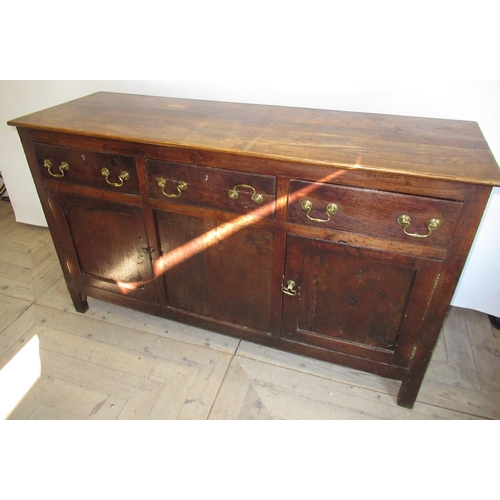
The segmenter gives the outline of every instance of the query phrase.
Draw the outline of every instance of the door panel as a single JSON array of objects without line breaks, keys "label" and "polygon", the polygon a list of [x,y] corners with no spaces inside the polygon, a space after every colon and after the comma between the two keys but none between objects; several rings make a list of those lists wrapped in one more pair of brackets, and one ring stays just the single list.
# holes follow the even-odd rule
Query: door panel
[{"label": "door panel", "polygon": [[[328,279],[317,279],[314,294],[316,301],[312,327],[312,331],[326,336],[330,336],[390,350],[395,344],[415,275],[415,270],[371,261],[363,258],[336,253],[320,255],[316,263],[318,278],[328,277]],[[334,324],[335,330],[331,331]]]},{"label": "door panel", "polygon": [[225,224],[212,220],[177,214],[159,211],[155,213],[161,255],[155,266],[156,271],[162,273],[169,307],[175,308],[205,316],[221,321],[237,324],[269,333],[277,332],[280,326],[279,312],[273,309],[272,290],[274,282],[276,288],[273,265],[274,259],[275,236],[272,231],[252,227],[232,228],[230,223]]},{"label": "door panel", "polygon": [[288,240],[285,280],[292,279],[297,283],[297,295],[286,297],[284,301],[283,335],[287,338],[322,347],[385,362],[397,360],[398,364],[406,364],[423,319],[417,312],[422,309],[422,301],[429,300],[440,266],[439,262],[426,259],[418,259],[400,255],[290,236]]},{"label": "door panel", "polygon": [[63,236],[73,253],[73,263],[71,270],[73,279],[92,286],[96,286],[117,293],[128,295],[138,299],[156,302],[156,295],[149,252],[149,246],[143,220],[142,209],[138,207],[60,193],[52,193],[50,198],[59,202],[52,205],[60,207],[59,218],[63,218],[67,233]]}]

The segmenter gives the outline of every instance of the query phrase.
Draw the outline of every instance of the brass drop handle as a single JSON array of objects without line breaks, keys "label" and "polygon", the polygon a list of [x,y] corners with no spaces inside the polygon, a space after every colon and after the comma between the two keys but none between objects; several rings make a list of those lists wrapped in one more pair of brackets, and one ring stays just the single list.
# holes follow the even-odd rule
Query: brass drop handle
[{"label": "brass drop handle", "polygon": [[334,203],[329,203],[326,208],[325,212],[327,216],[327,219],[321,219],[310,217],[310,213],[313,207],[313,203],[309,200],[305,199],[307,200],[302,200],[300,204],[302,209],[307,212],[306,214],[307,218],[313,221],[318,222],[324,223],[330,221],[330,217],[332,214],[336,214],[339,210],[338,206]]},{"label": "brass drop handle", "polygon": [[142,248],[137,257],[137,263],[138,265],[142,265],[144,263],[146,255],[148,255],[148,249],[144,248]]},{"label": "brass drop handle", "polygon": [[248,189],[252,191],[251,200],[258,204],[263,203],[264,197],[262,194],[256,192],[255,188],[249,185],[244,184],[240,184],[235,186],[228,192],[229,199],[230,197],[233,201],[239,198],[239,194],[238,189],[242,188],[243,189]]},{"label": "brass drop handle", "polygon": [[287,295],[292,296],[293,296],[297,295],[297,291],[294,288],[296,285],[295,281],[291,280],[288,280],[286,284],[287,286],[285,287],[284,285],[282,288],[282,292]]},{"label": "brass drop handle", "polygon": [[123,170],[120,172],[118,177],[120,182],[115,183],[109,181],[110,172],[108,168],[107,170],[105,167],[101,169],[101,175],[105,177],[107,183],[112,186],[115,187],[119,187],[123,186],[124,182],[130,179],[130,174],[127,172]]},{"label": "brass drop handle", "polygon": [[409,215],[403,214],[398,218],[398,222],[403,228],[403,232],[408,236],[418,238],[426,238],[431,235],[432,231],[439,229],[442,225],[442,221],[437,218],[430,219],[427,224],[428,232],[427,234],[423,234],[411,233],[407,232],[407,228],[411,225],[411,219]]},{"label": "brass drop handle", "polygon": [[58,168],[61,173],[59,174],[51,172],[51,170],[52,164],[50,160],[46,159],[44,161],[44,167],[47,168],[49,174],[54,177],[59,178],[60,178],[64,177],[65,171],[69,171],[69,164],[66,162],[62,161],[60,166]]},{"label": "brass drop handle", "polygon": [[187,183],[183,181],[178,181],[176,186],[177,192],[177,194],[170,194],[165,192],[165,188],[167,184],[167,183],[166,179],[160,177],[156,179],[158,185],[161,189],[162,190],[162,194],[167,197],[172,198],[180,197],[183,191],[186,191],[188,187]]}]

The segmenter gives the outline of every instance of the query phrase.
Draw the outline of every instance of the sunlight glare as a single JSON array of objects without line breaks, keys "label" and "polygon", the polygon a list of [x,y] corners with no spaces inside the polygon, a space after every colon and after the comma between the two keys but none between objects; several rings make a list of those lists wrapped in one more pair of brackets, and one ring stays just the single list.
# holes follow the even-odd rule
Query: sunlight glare
[{"label": "sunlight glare", "polygon": [[19,403],[32,387],[39,378],[41,373],[41,363],[39,353],[39,338],[35,335],[0,371],[0,419],[6,420]]},{"label": "sunlight glare", "polygon": [[[322,183],[329,182],[339,176],[343,175],[344,170],[338,170],[310,184],[309,185],[287,195],[279,198],[276,201],[257,208],[248,214],[241,215],[231,221],[223,223],[201,235],[159,257],[153,264],[155,277],[159,276],[193,256],[205,250],[238,231],[254,224],[262,218],[266,218],[270,214],[277,208],[282,209],[289,203],[295,203],[300,198],[306,196],[315,190]],[[141,285],[141,283],[117,281],[117,284],[122,294],[126,295],[132,290]]]}]

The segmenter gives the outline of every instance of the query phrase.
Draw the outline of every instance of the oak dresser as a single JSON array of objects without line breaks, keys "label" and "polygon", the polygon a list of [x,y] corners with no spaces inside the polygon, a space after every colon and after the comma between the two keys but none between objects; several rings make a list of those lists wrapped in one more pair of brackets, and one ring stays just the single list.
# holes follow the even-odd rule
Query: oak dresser
[{"label": "oak dresser", "polygon": [[18,130],[76,311],[86,312],[88,296],[298,354],[340,364],[402,381],[397,401],[400,406],[413,407],[430,358],[493,185],[500,186],[500,171],[476,123],[470,122],[168,98],[101,92],[8,122]]}]

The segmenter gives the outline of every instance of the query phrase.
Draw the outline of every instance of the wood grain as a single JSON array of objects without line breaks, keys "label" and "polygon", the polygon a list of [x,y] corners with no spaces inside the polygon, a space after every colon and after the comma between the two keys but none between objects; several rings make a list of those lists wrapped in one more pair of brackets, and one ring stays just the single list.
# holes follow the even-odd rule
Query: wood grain
[{"label": "wood grain", "polygon": [[8,122],[14,126],[72,133],[77,129],[80,136],[92,135],[110,140],[117,139],[148,144],[194,147],[205,150],[320,165],[405,174],[411,176],[461,180],[465,182],[496,184],[500,183],[500,171],[477,124],[473,122],[322,110],[168,98],[100,92]]}]

